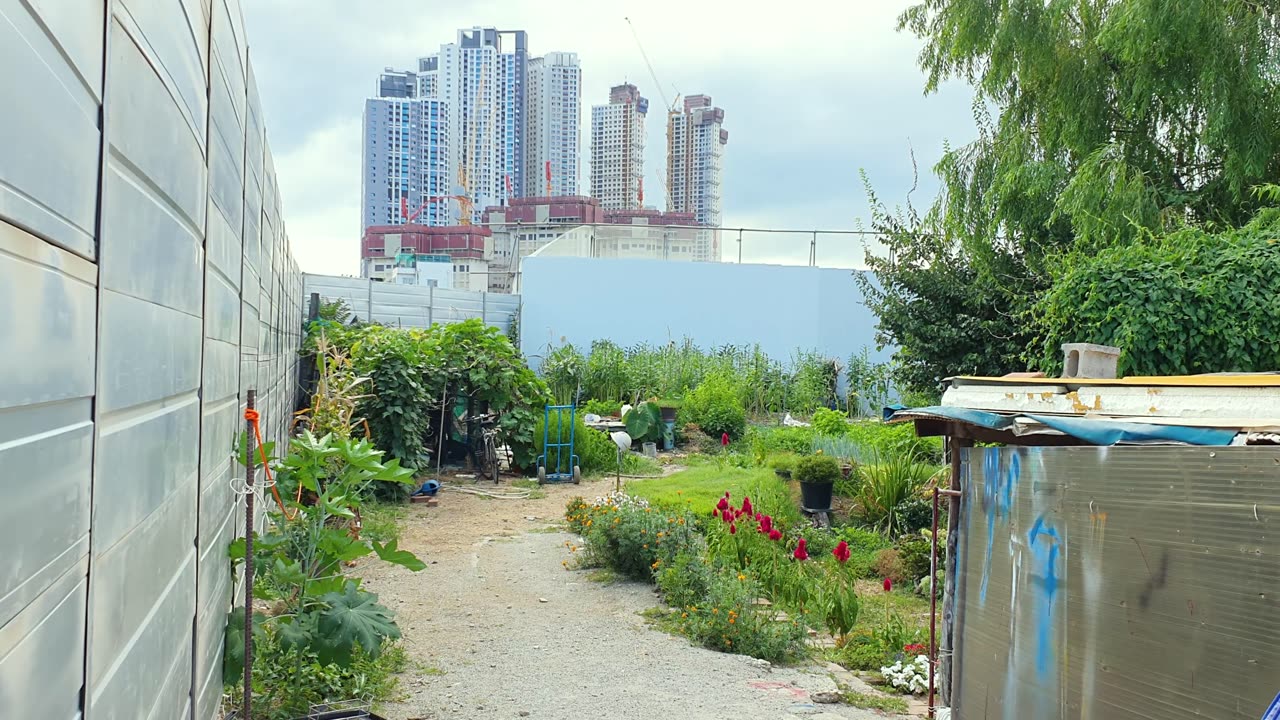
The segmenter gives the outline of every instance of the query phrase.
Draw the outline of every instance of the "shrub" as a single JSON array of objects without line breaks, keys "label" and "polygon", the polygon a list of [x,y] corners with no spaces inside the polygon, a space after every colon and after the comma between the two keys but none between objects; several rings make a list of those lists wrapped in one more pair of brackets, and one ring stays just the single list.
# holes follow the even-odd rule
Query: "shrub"
[{"label": "shrub", "polygon": [[[574,453],[579,456],[579,467],[584,474],[617,472],[618,448],[608,434],[586,426],[583,420],[584,413],[576,413],[573,424],[574,442]],[[654,469],[651,461],[628,451],[623,456],[623,472],[627,474],[652,474]],[[546,461],[549,472],[570,472],[572,468],[569,453],[562,451],[558,463],[555,450]],[[533,430],[535,455],[541,455],[544,447],[544,414],[537,417]],[[565,410],[563,432],[564,442],[569,440],[568,411]],[[557,427],[556,416],[551,414],[551,441],[555,442]]]},{"label": "shrub", "polygon": [[[894,544],[901,561],[905,580],[915,584],[921,579],[929,575],[931,560],[931,544],[928,539],[918,534],[901,536]],[[940,570],[942,565],[940,556]]]},{"label": "shrub", "polygon": [[810,427],[798,427],[778,426],[768,427],[752,426],[747,432],[747,437],[753,448],[757,447],[766,454],[784,452],[800,455],[812,454],[815,431]]},{"label": "shrub", "polygon": [[650,581],[662,565],[670,562],[681,553],[691,551],[701,539],[696,533],[694,519],[690,513],[652,509],[647,502],[634,499],[621,493],[599,499],[586,510],[588,517],[583,522],[588,562],[611,569],[623,576],[637,580]]},{"label": "shrub", "polygon": [[826,408],[819,408],[812,416],[812,426],[820,435],[829,436],[843,436],[848,432],[849,426],[847,414],[843,412]]},{"label": "shrub", "polygon": [[887,548],[891,545],[880,533],[855,526],[846,526],[837,530],[835,534],[838,538],[847,542],[851,552],[851,557],[848,563],[853,573],[857,576],[863,578],[877,578],[876,562],[881,550]]},{"label": "shrub", "polygon": [[731,569],[722,569],[713,576],[704,603],[680,608],[680,630],[693,642],[709,649],[746,655],[774,662],[788,660],[804,653],[808,628],[797,620],[776,620],[772,607],[756,604],[761,589],[751,576]]},{"label": "shrub", "polygon": [[655,576],[656,583],[664,601],[672,607],[681,608],[703,604],[710,591],[710,585],[715,572],[714,567],[707,560],[705,543],[699,540],[690,543],[689,548],[676,554],[669,563],[660,566]]},{"label": "shrub", "polygon": [[794,478],[803,483],[816,483],[820,484],[833,483],[841,477],[841,469],[836,459],[823,455],[814,455],[801,458],[795,462]]},{"label": "shrub", "polygon": [[796,463],[800,457],[792,453],[787,453],[776,453],[767,457],[766,464],[769,468],[778,471],[790,473],[794,471]]},{"label": "shrub", "polygon": [[[397,674],[405,670],[408,664],[404,649],[388,640],[376,657],[357,649],[349,666],[321,663],[315,653],[295,648],[283,649],[278,633],[271,631],[265,633],[255,642],[253,717],[265,720],[292,720],[307,715],[313,705],[329,702],[353,700],[368,703],[390,699],[398,687]],[[242,709],[242,692],[227,691],[227,709],[237,713]]]},{"label": "shrub", "polygon": [[898,550],[894,548],[886,548],[878,552],[873,567],[877,577],[888,578],[897,584],[907,580],[907,570]]},{"label": "shrub", "polygon": [[608,401],[592,399],[587,402],[582,409],[586,413],[599,415],[603,417],[615,417],[619,415],[622,404],[620,401]]},{"label": "shrub", "polygon": [[1038,338],[1027,351],[1041,369],[1054,373],[1062,368],[1062,342],[1091,342],[1121,347],[1117,371],[1120,375],[1176,375],[1233,371],[1271,371],[1280,366],[1280,319],[1275,300],[1280,294],[1280,254],[1275,243],[1280,231],[1280,209],[1268,208],[1259,211],[1246,226],[1211,234],[1201,227],[1187,227],[1158,238],[1149,237],[1090,253],[1076,253],[1055,264],[1051,286],[1038,301],[1032,315],[1036,320]]},{"label": "shrub", "polygon": [[940,472],[938,467],[917,462],[907,456],[890,456],[881,462],[860,466],[859,471],[862,483],[857,500],[858,510],[864,522],[890,537],[906,532],[909,518],[918,518],[918,509],[913,510],[913,501],[917,499],[917,493]]},{"label": "shrub", "polygon": [[918,462],[927,463],[939,463],[942,457],[942,440],[936,437],[920,437],[916,435],[914,427],[911,423],[896,423],[892,424],[871,420],[865,420],[848,425],[847,434],[853,442],[857,444],[866,459],[890,456],[905,455]]},{"label": "shrub", "polygon": [[[932,521],[932,506],[931,501],[921,497],[917,494],[903,503],[899,511],[901,522],[901,533],[909,535],[914,534],[923,529],[931,527]],[[940,521],[944,521],[946,509],[944,505],[940,510]]]},{"label": "shrub", "polygon": [[692,422],[713,438],[717,438],[726,432],[730,438],[742,438],[746,424],[745,411],[732,381],[726,374],[715,374],[708,377],[687,395],[680,409],[680,414],[686,422]]},{"label": "shrub", "polygon": [[503,334],[477,319],[444,325],[436,324],[425,330],[371,326],[332,332],[333,343],[349,352],[353,372],[372,381],[357,409],[367,420],[376,445],[407,464],[423,466],[430,450],[426,438],[438,430],[442,399],[446,408],[453,408],[458,397],[470,397],[477,407],[498,414],[499,441],[511,448],[515,466],[524,467],[532,463],[534,420],[550,397],[546,387],[526,365],[523,357]]}]

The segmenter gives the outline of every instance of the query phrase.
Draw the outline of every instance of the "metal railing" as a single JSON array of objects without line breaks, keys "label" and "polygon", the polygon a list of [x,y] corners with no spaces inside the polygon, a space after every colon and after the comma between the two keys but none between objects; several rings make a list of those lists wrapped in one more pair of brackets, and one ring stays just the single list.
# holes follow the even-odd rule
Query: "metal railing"
[{"label": "metal railing", "polygon": [[627,224],[519,224],[491,223],[495,253],[489,272],[510,274],[513,285],[518,283],[523,259],[529,257],[578,257],[700,262],[743,263],[858,269],[864,268],[866,252],[880,253],[880,233],[858,230],[795,229]]}]

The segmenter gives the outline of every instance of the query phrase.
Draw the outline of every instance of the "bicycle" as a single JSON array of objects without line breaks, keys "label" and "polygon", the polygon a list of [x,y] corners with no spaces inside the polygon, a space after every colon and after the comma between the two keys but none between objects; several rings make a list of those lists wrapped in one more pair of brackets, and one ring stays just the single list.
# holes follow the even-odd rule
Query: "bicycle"
[{"label": "bicycle", "polygon": [[[473,418],[480,430],[478,441],[471,441],[472,451],[472,456],[476,463],[479,477],[491,478],[495,485],[500,481],[500,469],[501,463],[498,452],[498,429],[497,422],[498,416],[495,412]],[[464,420],[469,426],[471,422]]]}]

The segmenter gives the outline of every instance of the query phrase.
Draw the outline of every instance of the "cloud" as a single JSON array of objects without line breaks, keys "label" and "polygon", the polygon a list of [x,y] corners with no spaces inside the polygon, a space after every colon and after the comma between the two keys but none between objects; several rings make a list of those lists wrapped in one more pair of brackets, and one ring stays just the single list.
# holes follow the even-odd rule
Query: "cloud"
[{"label": "cloud", "polygon": [[360,200],[361,156],[359,143],[349,140],[360,135],[361,125],[358,117],[343,119],[331,126],[312,131],[285,152],[276,152],[275,159],[285,213],[286,227],[295,256],[303,270],[316,273],[356,275],[359,271]]},{"label": "cloud", "polygon": [[[411,68],[416,58],[454,40],[457,28],[479,25],[528,30],[531,54],[560,50],[578,52],[583,67],[583,187],[587,186],[590,105],[606,101],[609,87],[629,79],[651,100],[646,153],[646,200],[661,205],[665,159],[665,95],[708,93],[725,110],[730,142],[726,149],[723,194],[725,225],[784,228],[853,228],[868,215],[859,170],[865,169],[884,202],[900,203],[913,183],[910,151],[913,147],[921,176],[914,202],[924,205],[937,189],[929,170],[941,155],[943,140],[962,145],[974,136],[968,87],[950,86],[927,98],[922,93],[924,78],[916,66],[919,40],[896,30],[896,17],[910,2],[814,2],[782,12],[749,12],[740,4],[653,0],[641,4],[614,0],[551,0],[541,3],[489,0],[431,4],[415,0],[254,0],[244,5],[251,53],[283,193],[287,227],[304,270],[356,273],[359,235],[360,121],[363,104],[383,67]],[[761,235],[750,243],[759,258],[808,258],[807,242]],[[653,67],[652,76],[624,17],[629,17]],[[845,265],[861,261],[860,249],[833,256]]]}]

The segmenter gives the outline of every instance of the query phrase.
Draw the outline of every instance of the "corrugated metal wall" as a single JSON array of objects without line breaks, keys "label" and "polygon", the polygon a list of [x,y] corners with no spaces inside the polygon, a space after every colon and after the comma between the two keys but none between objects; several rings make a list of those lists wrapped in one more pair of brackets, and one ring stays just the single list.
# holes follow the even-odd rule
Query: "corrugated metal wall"
[{"label": "corrugated metal wall", "polygon": [[1280,689],[1280,452],[1273,448],[1086,447],[981,449],[965,451],[958,588],[958,624],[953,707],[957,718],[1122,720],[1128,718],[1258,720]]},{"label": "corrugated metal wall", "polygon": [[219,702],[221,641],[232,589],[225,549],[238,527],[230,456],[248,388],[257,388],[269,436],[281,439],[294,397],[302,278],[289,252],[239,5],[234,0],[0,0],[0,271],[0,474],[0,544],[8,555],[0,581],[0,716],[20,718],[212,718]]},{"label": "corrugated metal wall", "polygon": [[426,328],[435,323],[447,324],[477,318],[505,333],[509,332],[511,322],[521,311],[521,295],[391,284],[356,278],[305,273],[304,278],[304,297],[317,292],[325,300],[344,299],[350,307],[354,316],[363,321],[371,320],[391,326]]}]

